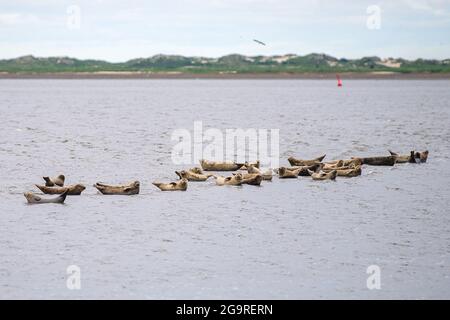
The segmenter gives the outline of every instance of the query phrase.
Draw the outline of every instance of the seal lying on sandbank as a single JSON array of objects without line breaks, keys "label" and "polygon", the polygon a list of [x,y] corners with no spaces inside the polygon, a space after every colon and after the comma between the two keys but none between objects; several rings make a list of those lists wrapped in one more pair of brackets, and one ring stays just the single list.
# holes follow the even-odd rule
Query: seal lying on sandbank
[{"label": "seal lying on sandbank", "polygon": [[337,175],[337,171],[335,170],[333,170],[327,173],[323,171],[317,172],[310,171],[310,174],[313,180],[335,180]]},{"label": "seal lying on sandbank", "polygon": [[355,166],[362,165],[362,159],[360,158],[354,158],[350,159],[340,160],[336,160],[330,161],[325,163],[324,168],[335,168],[340,167]]},{"label": "seal lying on sandbank", "polygon": [[95,188],[99,190],[102,194],[107,195],[134,195],[139,194],[140,188],[140,183],[139,181],[135,181],[125,185],[109,185],[98,182],[93,185]]},{"label": "seal lying on sandbank", "polygon": [[244,164],[240,164],[233,162],[222,162],[210,161],[202,159],[203,160],[200,160],[201,167],[206,171],[235,171],[240,169]]},{"label": "seal lying on sandbank", "polygon": [[299,171],[299,176],[310,176],[309,170],[312,171],[316,172],[321,170],[324,166],[324,164],[322,163],[314,163],[316,164],[305,166],[298,167],[301,168],[300,173]]},{"label": "seal lying on sandbank", "polygon": [[188,180],[183,178],[183,179],[178,180],[177,182],[165,183],[153,182],[152,184],[159,188],[162,191],[185,191],[187,190]]},{"label": "seal lying on sandbank", "polygon": [[324,155],[317,158],[311,160],[307,160],[297,159],[293,157],[289,157],[288,160],[288,161],[291,165],[292,166],[306,166],[313,165],[319,162],[319,163],[327,156],[325,155]]},{"label": "seal lying on sandbank", "polygon": [[208,175],[202,174],[198,174],[200,173],[193,172],[190,170],[183,170],[181,171],[175,171],[175,172],[180,178],[180,179],[184,178],[188,180],[189,181],[206,181],[209,177],[213,176],[210,174],[206,174]]},{"label": "seal lying on sandbank", "polygon": [[361,166],[359,166],[352,168],[348,167],[344,167],[336,169],[323,169],[323,172],[327,173],[333,171],[333,170],[337,171],[337,176],[344,177],[356,177],[361,175],[362,173],[362,171]]},{"label": "seal lying on sandbank", "polygon": [[44,194],[62,194],[66,192],[67,190],[69,196],[76,195],[80,195],[86,188],[85,186],[80,184],[75,184],[77,185],[73,185],[62,187],[56,187],[58,186],[53,187],[49,187],[40,185],[36,185],[36,187],[40,189]]},{"label": "seal lying on sandbank", "polygon": [[395,157],[395,162],[398,163],[406,163],[410,162],[410,158],[411,156],[410,154],[406,155],[400,155],[396,153],[391,151],[392,150],[388,150],[391,155]]},{"label": "seal lying on sandbank", "polygon": [[428,156],[429,152],[427,149],[426,151],[420,152],[415,152],[415,158],[420,160],[421,163],[426,163]]},{"label": "seal lying on sandbank", "polygon": [[360,158],[362,162],[362,164],[365,164],[375,166],[392,166],[394,165],[396,161],[396,157],[394,156],[382,156],[378,157],[368,157]]},{"label": "seal lying on sandbank", "polygon": [[64,175],[60,175],[58,176],[53,178],[48,177],[44,177],[42,178],[46,181],[45,186],[50,187],[58,186],[63,188],[65,180],[65,176]]},{"label": "seal lying on sandbank", "polygon": [[302,167],[301,167],[297,169],[290,170],[289,168],[284,167],[280,167],[278,170],[278,174],[280,179],[286,179],[293,178],[297,178],[299,174],[302,169]]},{"label": "seal lying on sandbank", "polygon": [[38,195],[35,194],[30,192],[24,193],[24,195],[27,200],[29,204],[41,204],[52,203],[63,204],[67,196],[69,191],[67,189],[64,193],[55,198],[49,199],[43,198]]},{"label": "seal lying on sandbank", "polygon": [[[241,184],[255,185],[258,186],[260,185],[263,179],[262,175],[258,173],[253,173],[255,174],[246,173],[248,174],[242,174],[242,177]],[[232,174],[235,175],[237,174]]]},{"label": "seal lying on sandbank", "polygon": [[319,168],[324,171],[329,170],[327,171],[336,170],[346,170],[355,169],[361,166],[362,165],[358,165],[342,166],[328,166],[326,165],[322,167],[324,168]]},{"label": "seal lying on sandbank", "polygon": [[242,183],[243,177],[241,173],[238,173],[232,176],[226,177],[225,177],[217,175],[213,175],[214,179],[215,177],[216,185],[221,186],[227,185],[238,186],[242,185]]},{"label": "seal lying on sandbank", "polygon": [[250,164],[251,165],[246,165],[247,169],[247,172],[250,174],[259,174],[261,175],[263,180],[270,181],[271,181],[273,176],[272,171],[273,170],[268,169],[268,170],[263,172],[262,170]]},{"label": "seal lying on sandbank", "polygon": [[429,154],[428,150],[421,152],[419,152],[411,151],[409,155],[400,155],[390,150],[388,150],[391,155],[395,157],[396,161],[396,163],[415,163],[419,162],[424,163],[427,161],[428,154]]},{"label": "seal lying on sandbank", "polygon": [[324,169],[334,169],[342,167],[344,167],[344,160],[336,160],[336,161],[324,163],[323,168]]},{"label": "seal lying on sandbank", "polygon": [[248,170],[248,167],[251,166],[252,166],[259,169],[260,167],[260,162],[258,159],[257,161],[252,163],[246,162],[245,163],[239,170]]},{"label": "seal lying on sandbank", "polygon": [[188,171],[198,174],[203,174],[203,170],[201,168],[197,167],[193,167],[192,169],[191,167]]},{"label": "seal lying on sandbank", "polygon": [[[320,170],[324,167],[324,164],[322,163],[315,163],[315,164],[307,166],[303,166],[285,167],[281,167],[288,171],[295,172],[299,171],[298,172],[297,176],[310,176],[309,171],[307,170],[315,171],[313,172]],[[279,174],[279,172],[281,168],[277,168],[279,169],[275,169],[274,172]],[[283,178],[281,175],[280,178]]]}]

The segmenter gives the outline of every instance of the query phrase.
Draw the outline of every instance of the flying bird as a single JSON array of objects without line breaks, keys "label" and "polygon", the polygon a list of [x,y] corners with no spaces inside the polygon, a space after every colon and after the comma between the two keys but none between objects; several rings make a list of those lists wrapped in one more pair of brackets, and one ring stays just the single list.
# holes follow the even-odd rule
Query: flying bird
[{"label": "flying bird", "polygon": [[263,42],[255,39],[253,39],[253,41],[259,44],[266,46],[267,45]]}]

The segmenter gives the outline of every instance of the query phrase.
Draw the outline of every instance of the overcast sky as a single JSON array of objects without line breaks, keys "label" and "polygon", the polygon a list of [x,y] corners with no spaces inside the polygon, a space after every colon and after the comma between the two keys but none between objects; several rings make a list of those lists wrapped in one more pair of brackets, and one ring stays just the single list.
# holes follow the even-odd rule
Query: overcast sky
[{"label": "overcast sky", "polygon": [[[0,58],[9,58],[30,54],[38,56],[66,56],[121,61],[138,57],[145,57],[160,53],[216,57],[232,53],[251,55],[267,55],[293,53],[302,55],[313,52],[325,53],[338,57],[358,58],[364,56],[419,58],[450,58],[450,0],[391,0],[387,1],[345,0],[134,0],[0,0]],[[268,44],[263,47],[252,39],[260,40]],[[381,10],[379,20],[376,11],[377,7]]]}]

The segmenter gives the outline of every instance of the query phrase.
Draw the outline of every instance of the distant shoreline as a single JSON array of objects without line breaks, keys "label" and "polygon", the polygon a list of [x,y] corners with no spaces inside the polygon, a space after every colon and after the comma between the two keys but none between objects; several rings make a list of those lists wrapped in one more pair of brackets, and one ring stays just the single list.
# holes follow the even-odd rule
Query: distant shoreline
[{"label": "distant shoreline", "polygon": [[[63,72],[59,73],[10,73],[0,72],[0,79],[314,79],[323,79],[328,80],[337,78],[335,73],[189,73],[167,72],[154,73],[144,72],[97,72],[93,73],[89,72],[67,73]],[[406,73],[384,72],[375,72],[371,73],[340,73],[341,78],[346,79],[383,79],[416,80],[450,79],[450,73]]]}]

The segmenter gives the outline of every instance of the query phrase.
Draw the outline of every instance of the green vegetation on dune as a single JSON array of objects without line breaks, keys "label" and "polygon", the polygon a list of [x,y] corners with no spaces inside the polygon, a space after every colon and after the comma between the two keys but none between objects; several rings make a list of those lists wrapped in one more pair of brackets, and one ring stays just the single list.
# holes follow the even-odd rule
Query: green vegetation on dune
[{"label": "green vegetation on dune", "polygon": [[377,57],[366,57],[359,59],[338,59],[329,55],[312,53],[304,56],[300,56],[292,54],[273,56],[247,56],[236,54],[229,55],[218,58],[194,57],[187,57],[175,55],[156,55],[152,57],[135,59],[120,63],[114,63],[98,60],[83,60],[66,57],[59,57],[39,58],[32,56],[26,56],[14,59],[0,60],[0,72],[13,73],[60,73],[105,72],[170,72],[193,73],[335,73],[354,72],[358,73],[377,72],[422,73],[450,73],[450,59],[442,60],[428,60],[420,59],[413,61],[402,59],[381,59]]}]

